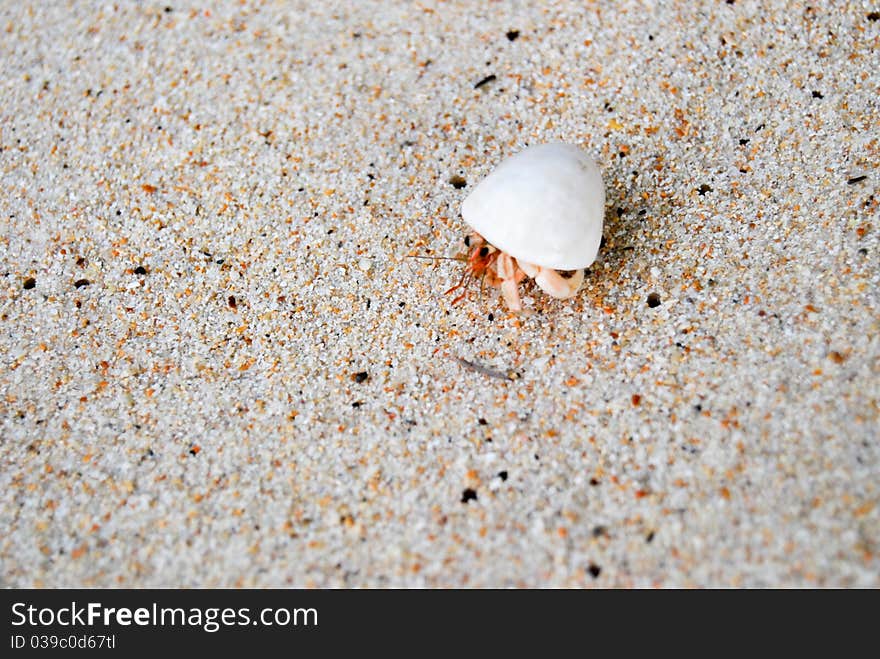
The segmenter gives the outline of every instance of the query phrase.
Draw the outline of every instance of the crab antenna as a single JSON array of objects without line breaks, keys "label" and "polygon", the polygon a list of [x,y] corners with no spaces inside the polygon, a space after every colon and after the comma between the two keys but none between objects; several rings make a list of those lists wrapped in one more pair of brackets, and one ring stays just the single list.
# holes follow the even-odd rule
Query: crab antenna
[{"label": "crab antenna", "polygon": [[433,260],[446,260],[465,261],[468,260],[464,257],[432,256],[416,255],[406,255],[405,258],[411,258]]}]

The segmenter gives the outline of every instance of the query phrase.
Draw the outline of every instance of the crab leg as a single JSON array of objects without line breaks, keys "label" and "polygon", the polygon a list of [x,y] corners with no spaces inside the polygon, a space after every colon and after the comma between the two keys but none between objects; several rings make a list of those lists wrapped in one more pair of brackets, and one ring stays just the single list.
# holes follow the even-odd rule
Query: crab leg
[{"label": "crab leg", "polygon": [[515,260],[509,255],[504,252],[500,253],[495,265],[497,277],[502,280],[500,286],[502,295],[508,307],[512,311],[521,311],[522,309],[520,298],[518,291],[518,283],[524,278],[524,273],[518,268]]},{"label": "crab leg", "polygon": [[538,266],[524,262],[519,262],[519,267],[530,277],[534,279],[536,284],[549,295],[555,298],[563,299],[571,297],[578,291],[582,284],[584,277],[584,270],[577,270],[571,278],[564,278],[555,270]]}]

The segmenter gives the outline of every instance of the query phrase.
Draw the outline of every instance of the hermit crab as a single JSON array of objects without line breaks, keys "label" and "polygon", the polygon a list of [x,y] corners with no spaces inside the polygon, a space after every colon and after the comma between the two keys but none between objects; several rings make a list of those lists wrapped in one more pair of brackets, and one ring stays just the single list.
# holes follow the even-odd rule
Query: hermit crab
[{"label": "hermit crab", "polygon": [[462,288],[473,278],[500,288],[502,296],[510,310],[519,312],[522,308],[517,285],[528,276],[542,289],[553,298],[569,298],[579,290],[584,278],[583,269],[594,263],[602,237],[605,196],[601,173],[592,159],[578,147],[563,143],[551,143],[530,147],[505,160],[472,191],[462,204],[462,217],[474,231],[465,241],[469,249],[465,272],[458,284],[446,292]]}]

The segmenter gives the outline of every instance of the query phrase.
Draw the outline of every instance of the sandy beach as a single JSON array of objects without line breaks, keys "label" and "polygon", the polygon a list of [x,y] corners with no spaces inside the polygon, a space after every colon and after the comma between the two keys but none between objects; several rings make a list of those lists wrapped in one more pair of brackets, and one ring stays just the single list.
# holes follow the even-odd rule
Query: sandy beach
[{"label": "sandy beach", "polygon": [[[29,3],[0,0],[0,581],[3,587],[880,587],[880,67],[880,5],[867,2],[415,2]],[[498,163],[528,146],[558,141],[579,145],[598,162],[606,186],[603,246],[574,299],[553,300],[529,281],[520,286],[524,312],[509,313],[496,291],[475,286],[459,304],[443,293],[461,278],[463,264],[443,258],[465,253],[461,201]]]}]

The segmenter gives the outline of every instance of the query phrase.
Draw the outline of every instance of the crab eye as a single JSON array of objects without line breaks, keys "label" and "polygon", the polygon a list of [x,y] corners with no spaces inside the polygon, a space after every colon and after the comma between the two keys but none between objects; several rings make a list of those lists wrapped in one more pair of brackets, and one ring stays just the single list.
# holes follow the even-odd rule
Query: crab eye
[{"label": "crab eye", "polygon": [[464,243],[466,247],[470,247],[470,236],[465,236],[464,241]]},{"label": "crab eye", "polygon": [[484,258],[488,256],[489,252],[489,248],[486,246],[482,246],[479,251],[479,255]]}]

